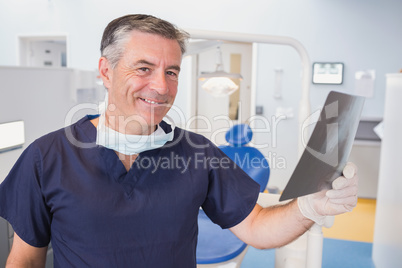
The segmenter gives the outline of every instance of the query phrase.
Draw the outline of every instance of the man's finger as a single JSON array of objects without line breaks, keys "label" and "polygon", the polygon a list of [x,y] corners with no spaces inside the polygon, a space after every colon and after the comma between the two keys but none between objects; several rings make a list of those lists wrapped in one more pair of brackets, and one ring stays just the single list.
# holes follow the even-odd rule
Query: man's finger
[{"label": "man's finger", "polygon": [[332,188],[336,190],[338,190],[349,186],[358,185],[358,179],[359,179],[357,175],[356,174],[353,178],[349,179],[348,179],[343,176],[339,177],[332,182]]},{"label": "man's finger", "polygon": [[328,203],[333,204],[344,205],[355,206],[357,203],[357,196],[350,196],[340,199],[330,199],[328,202]]},{"label": "man's finger", "polygon": [[326,194],[326,196],[330,199],[344,198],[346,197],[353,196],[357,196],[357,192],[358,190],[357,186],[353,185],[348,187],[341,189],[343,190],[328,190]]},{"label": "man's finger", "polygon": [[354,163],[350,162],[348,162],[344,168],[343,171],[343,176],[348,179],[350,179],[354,177],[354,176],[357,172],[357,167]]},{"label": "man's finger", "polygon": [[355,206],[356,206],[357,202],[358,201],[354,202],[351,197],[349,202],[346,204],[337,204],[329,202],[326,205],[326,210],[328,211],[328,215],[336,215],[352,211]]}]

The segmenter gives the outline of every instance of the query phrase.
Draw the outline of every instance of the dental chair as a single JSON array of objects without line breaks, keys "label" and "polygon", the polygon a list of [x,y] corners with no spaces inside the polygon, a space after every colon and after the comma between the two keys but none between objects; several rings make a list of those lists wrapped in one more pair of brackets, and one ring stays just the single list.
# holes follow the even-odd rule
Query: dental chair
[{"label": "dental chair", "polygon": [[[197,253],[197,267],[202,268],[239,268],[244,257],[247,251],[248,245],[240,240],[228,229],[222,229],[211,221],[200,208],[198,219],[199,232],[198,236]],[[246,145],[251,141],[253,134],[251,128],[245,124],[240,124],[234,126],[228,130],[225,137],[229,145],[220,147],[221,150],[238,165],[243,164],[241,167],[250,177],[260,184],[260,192],[264,191],[267,185],[270,173],[270,170],[268,162],[261,152],[255,148]],[[256,159],[260,160],[252,163],[260,163],[260,166],[252,165],[244,165],[244,159],[251,161]]]}]

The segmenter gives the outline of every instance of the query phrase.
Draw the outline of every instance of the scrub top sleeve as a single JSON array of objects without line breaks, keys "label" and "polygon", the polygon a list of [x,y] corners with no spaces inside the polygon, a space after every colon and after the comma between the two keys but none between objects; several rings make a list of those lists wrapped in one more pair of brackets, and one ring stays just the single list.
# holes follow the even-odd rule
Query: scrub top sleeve
[{"label": "scrub top sleeve", "polygon": [[50,226],[51,218],[49,210],[45,203],[40,184],[42,171],[42,162],[39,156],[39,151],[34,146],[30,145],[22,154],[6,178],[0,186],[0,216],[6,219],[12,225],[14,230],[22,240],[31,245],[37,247],[42,247],[47,246],[50,240]]},{"label": "scrub top sleeve", "polygon": [[205,212],[212,221],[224,228],[230,228],[242,222],[251,212],[254,208],[258,198],[260,187],[258,183],[251,178],[238,166],[228,157],[223,152],[219,152],[220,165],[210,165],[208,193],[205,201],[202,207]]}]

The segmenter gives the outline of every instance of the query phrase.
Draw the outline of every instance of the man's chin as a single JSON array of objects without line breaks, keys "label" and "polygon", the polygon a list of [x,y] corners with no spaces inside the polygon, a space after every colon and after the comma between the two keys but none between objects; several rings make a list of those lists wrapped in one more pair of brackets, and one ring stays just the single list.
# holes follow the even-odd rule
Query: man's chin
[{"label": "man's chin", "polygon": [[144,125],[144,127],[148,127],[150,128],[155,127],[155,126],[160,124],[160,123],[163,119],[163,118],[161,115],[160,117],[148,118],[146,121],[146,125]]}]

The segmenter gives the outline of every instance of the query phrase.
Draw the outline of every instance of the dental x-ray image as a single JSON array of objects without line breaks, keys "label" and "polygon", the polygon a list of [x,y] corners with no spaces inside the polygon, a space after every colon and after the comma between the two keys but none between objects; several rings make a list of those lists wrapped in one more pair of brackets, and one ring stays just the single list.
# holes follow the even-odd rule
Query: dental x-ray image
[{"label": "dental x-ray image", "polygon": [[332,91],[328,95],[318,120],[302,155],[293,173],[279,200],[282,201],[317,192],[326,189],[331,189],[333,181],[342,174],[342,171],[346,164],[350,154],[359,123],[362,109],[364,104],[365,98]]}]

